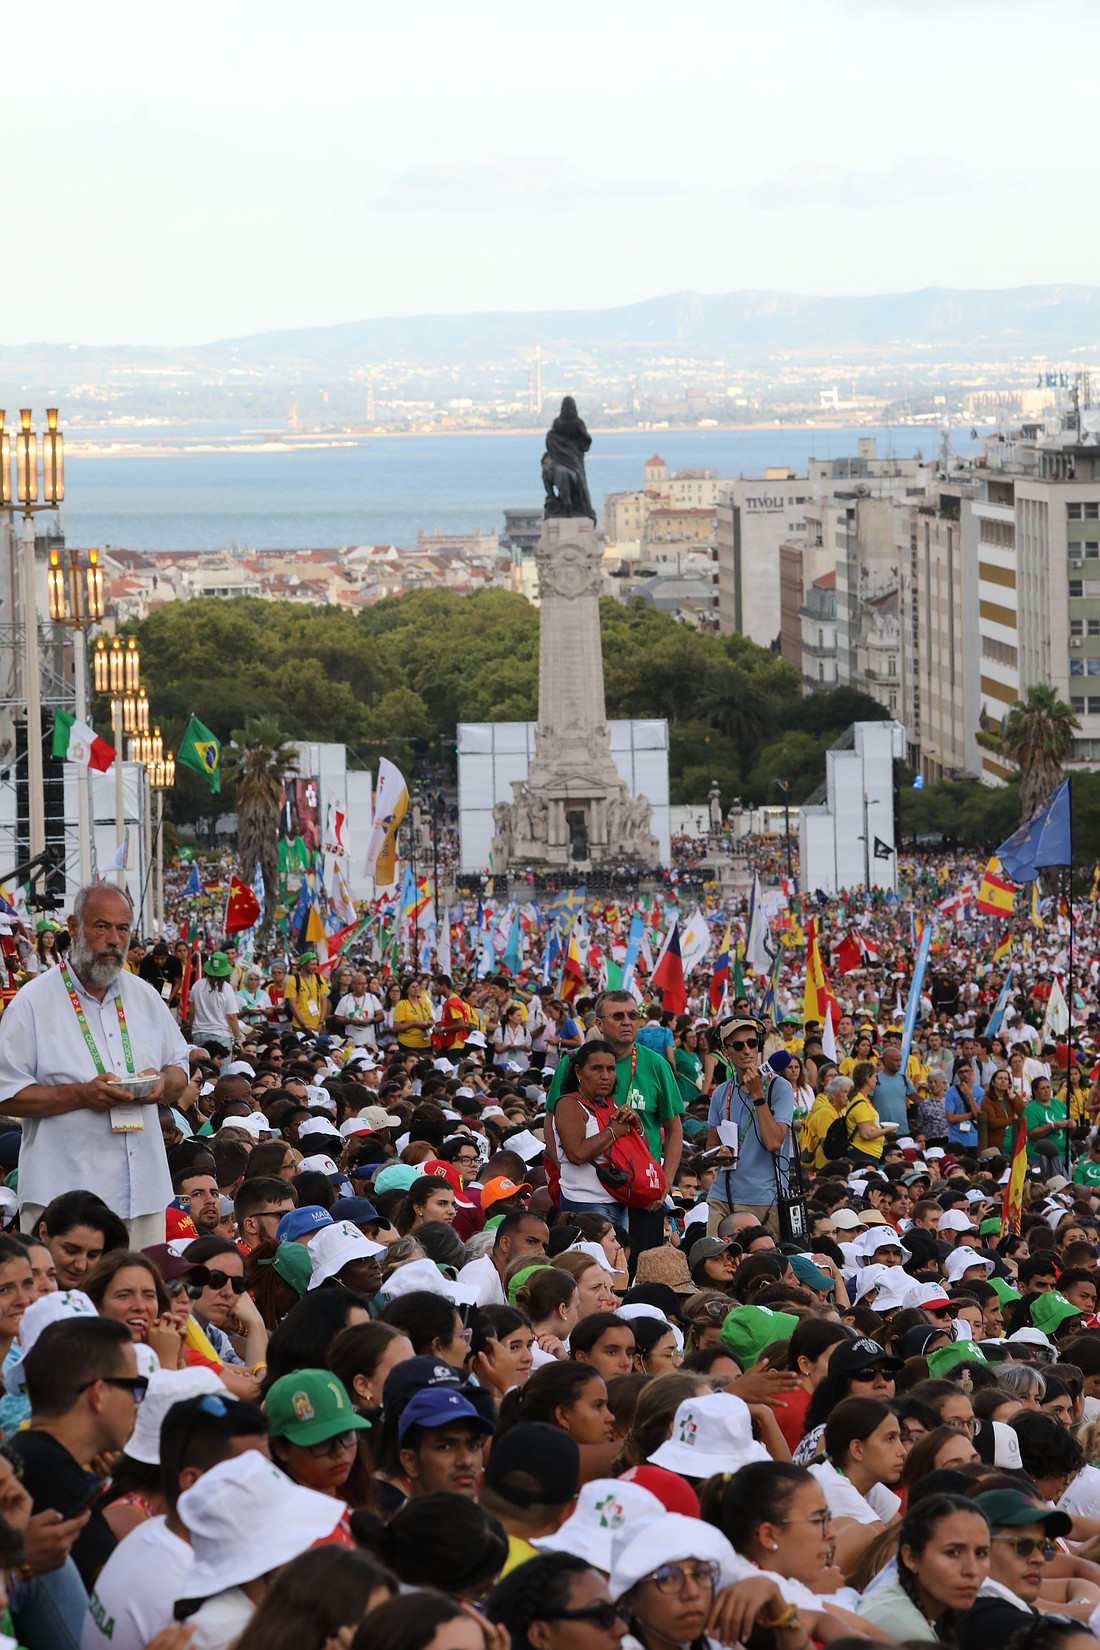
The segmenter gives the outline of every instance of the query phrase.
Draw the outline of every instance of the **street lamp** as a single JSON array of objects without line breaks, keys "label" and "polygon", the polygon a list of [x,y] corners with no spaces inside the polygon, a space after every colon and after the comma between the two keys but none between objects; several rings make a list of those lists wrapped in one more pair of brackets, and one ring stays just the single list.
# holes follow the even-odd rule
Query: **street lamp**
[{"label": "street lamp", "polygon": [[32,410],[25,408],[20,410],[20,424],[15,436],[15,502],[11,497],[11,439],[4,431],[5,412],[0,408],[0,510],[23,519],[22,596],[24,635],[24,694],[27,720],[28,832],[30,858],[35,859],[45,851],[45,824],[40,671],[33,516],[41,510],[54,510],[64,500],[64,439],[58,428],[57,408],[47,409],[47,429],[42,438],[42,474],[40,499],[38,440],[32,428]]},{"label": "street lamp", "polygon": [[163,877],[163,818],[164,792],[174,786],[175,772],[175,760],[172,752],[163,753],[160,729],[155,727],[152,738],[153,754],[146,767],[149,784],[156,797],[156,862],[153,904],[154,931],[159,936],[163,936],[165,919]]},{"label": "street lamp", "polygon": [[790,781],[777,778],[773,782],[780,790],[783,796],[786,870],[788,881],[793,880],[792,869],[789,811]]},{"label": "street lamp", "polygon": [[[74,549],[67,552],[67,561],[63,562],[61,552],[50,550],[47,580],[50,619],[55,626],[73,631],[73,661],[77,720],[88,722],[88,688],[85,632],[94,624],[102,620],[105,611],[103,579],[96,548],[90,548],[84,560],[80,551]],[[89,797],[90,770],[77,774],[79,857],[81,886],[91,881],[91,839]]]},{"label": "street lamp", "polygon": [[[140,686],[140,656],[137,639],[131,635],[125,643],[116,635],[109,645],[101,635],[97,640],[93,661],[96,694],[110,696],[115,752],[115,788],[116,848],[122,850],[125,833],[125,822],[123,788],[123,738],[126,733],[135,734],[148,733],[148,705],[144,690]],[[125,887],[126,871],[119,869],[119,887]]]}]

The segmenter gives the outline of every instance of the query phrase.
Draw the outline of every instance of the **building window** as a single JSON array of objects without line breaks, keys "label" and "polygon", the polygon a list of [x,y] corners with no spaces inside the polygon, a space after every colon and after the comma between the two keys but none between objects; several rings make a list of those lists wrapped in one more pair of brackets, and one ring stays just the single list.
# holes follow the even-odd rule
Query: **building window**
[{"label": "building window", "polygon": [[1089,559],[1100,558],[1100,541],[1084,541],[1084,548],[1085,557]]},{"label": "building window", "polygon": [[1100,501],[1084,502],[1083,509],[1083,520],[1100,520]]},{"label": "building window", "polygon": [[1067,504],[1067,518],[1070,520],[1082,520],[1082,506],[1080,502],[1076,502]]},{"label": "building window", "polygon": [[1089,714],[1094,715],[1100,714],[1100,697],[1090,697],[1087,701],[1087,709]]},{"label": "building window", "polygon": [[1087,635],[1090,637],[1100,637],[1100,619],[1089,619],[1087,622]]},{"label": "building window", "polygon": [[1091,658],[1086,660],[1086,674],[1090,677],[1100,677],[1100,658]]},{"label": "building window", "polygon": [[897,694],[895,690],[891,689],[888,696],[888,707],[891,712],[896,712],[897,708]]},{"label": "building window", "polygon": [[1071,598],[1083,596],[1083,581],[1078,579],[1068,581],[1068,593]]},{"label": "building window", "polygon": [[1069,620],[1069,632],[1072,637],[1081,637],[1083,634],[1083,620],[1079,618]]},{"label": "building window", "polygon": [[1073,696],[1071,699],[1071,709],[1077,714],[1085,714],[1086,701],[1083,697]]},{"label": "building window", "polygon": [[1085,674],[1085,668],[1084,661],[1079,659],[1074,659],[1070,661],[1069,670],[1070,677],[1083,677]]}]

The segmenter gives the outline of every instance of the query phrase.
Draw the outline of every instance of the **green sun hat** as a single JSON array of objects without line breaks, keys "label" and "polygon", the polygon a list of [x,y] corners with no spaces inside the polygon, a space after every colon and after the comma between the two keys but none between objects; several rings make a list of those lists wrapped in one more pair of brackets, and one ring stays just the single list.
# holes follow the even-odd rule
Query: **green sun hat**
[{"label": "green sun hat", "polygon": [[1021,1293],[1005,1278],[993,1276],[988,1280],[997,1295],[999,1303],[1002,1308],[1019,1301],[1022,1297]]},{"label": "green sun hat", "polygon": [[735,1356],[746,1371],[753,1366],[764,1350],[772,1343],[789,1339],[800,1321],[794,1314],[777,1311],[762,1306],[742,1305],[734,1308],[727,1314],[720,1332],[720,1340]]},{"label": "green sun hat", "polygon": [[220,979],[228,978],[232,972],[233,966],[225,952],[218,951],[213,953],[206,961],[203,971],[206,977]]},{"label": "green sun hat", "polygon": [[1002,1230],[1002,1222],[1000,1217],[993,1216],[983,1219],[979,1225],[979,1235],[983,1237],[1000,1237]]},{"label": "green sun hat", "polygon": [[987,1364],[988,1360],[974,1343],[963,1341],[940,1348],[926,1355],[930,1378],[942,1378],[952,1369],[963,1363]]},{"label": "green sun hat", "polygon": [[280,1378],[269,1388],[264,1405],[272,1438],[285,1438],[292,1443],[305,1446],[323,1442],[340,1434],[370,1428],[370,1422],[357,1413],[342,1382],[328,1370],[302,1369]]},{"label": "green sun hat", "polygon": [[1082,1309],[1074,1305],[1063,1295],[1055,1290],[1040,1294],[1032,1304],[1030,1311],[1032,1324],[1044,1334],[1053,1337],[1062,1324],[1073,1318],[1080,1318],[1084,1315]]}]

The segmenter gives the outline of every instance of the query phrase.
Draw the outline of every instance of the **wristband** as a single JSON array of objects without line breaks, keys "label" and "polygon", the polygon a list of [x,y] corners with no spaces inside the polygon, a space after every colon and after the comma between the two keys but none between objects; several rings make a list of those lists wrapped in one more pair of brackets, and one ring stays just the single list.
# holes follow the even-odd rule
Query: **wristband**
[{"label": "wristband", "polygon": [[753,1100],[754,1108],[758,1109],[768,1104],[767,1095],[760,1098]]}]

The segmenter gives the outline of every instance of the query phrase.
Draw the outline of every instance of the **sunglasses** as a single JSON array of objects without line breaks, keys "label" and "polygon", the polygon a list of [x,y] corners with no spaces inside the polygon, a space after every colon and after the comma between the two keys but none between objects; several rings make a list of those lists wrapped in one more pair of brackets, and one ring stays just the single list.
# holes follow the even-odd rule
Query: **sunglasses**
[{"label": "sunglasses", "polygon": [[146,1376],[137,1375],[125,1377],[102,1377],[82,1384],[76,1391],[81,1393],[100,1383],[129,1391],[135,1404],[140,1404],[145,1397],[149,1382]]},{"label": "sunglasses", "polygon": [[723,1046],[733,1052],[756,1051],[760,1046],[758,1040],[752,1039],[750,1040],[732,1041],[730,1040],[726,1041]]},{"label": "sunglasses", "polygon": [[991,1539],[1010,1545],[1019,1558],[1026,1559],[1038,1552],[1044,1562],[1050,1562],[1058,1553],[1059,1549],[1055,1543],[1046,1539],[1038,1539],[1026,1537],[995,1536]]},{"label": "sunglasses", "polygon": [[537,1618],[547,1621],[590,1621],[606,1631],[612,1630],[615,1626],[628,1620],[627,1613],[617,1605],[608,1601],[594,1604],[585,1607],[560,1611]]},{"label": "sunglasses", "polygon": [[305,1446],[306,1452],[311,1456],[319,1459],[354,1446],[357,1440],[357,1430],[351,1430],[336,1434],[327,1439],[317,1443]]},{"label": "sunglasses", "polygon": [[[216,1291],[223,1289],[227,1284],[231,1285],[234,1295],[239,1296],[243,1295],[247,1286],[245,1278],[230,1275],[220,1270],[208,1269],[206,1286]],[[192,1293],[192,1286],[188,1285],[188,1294]]]}]

